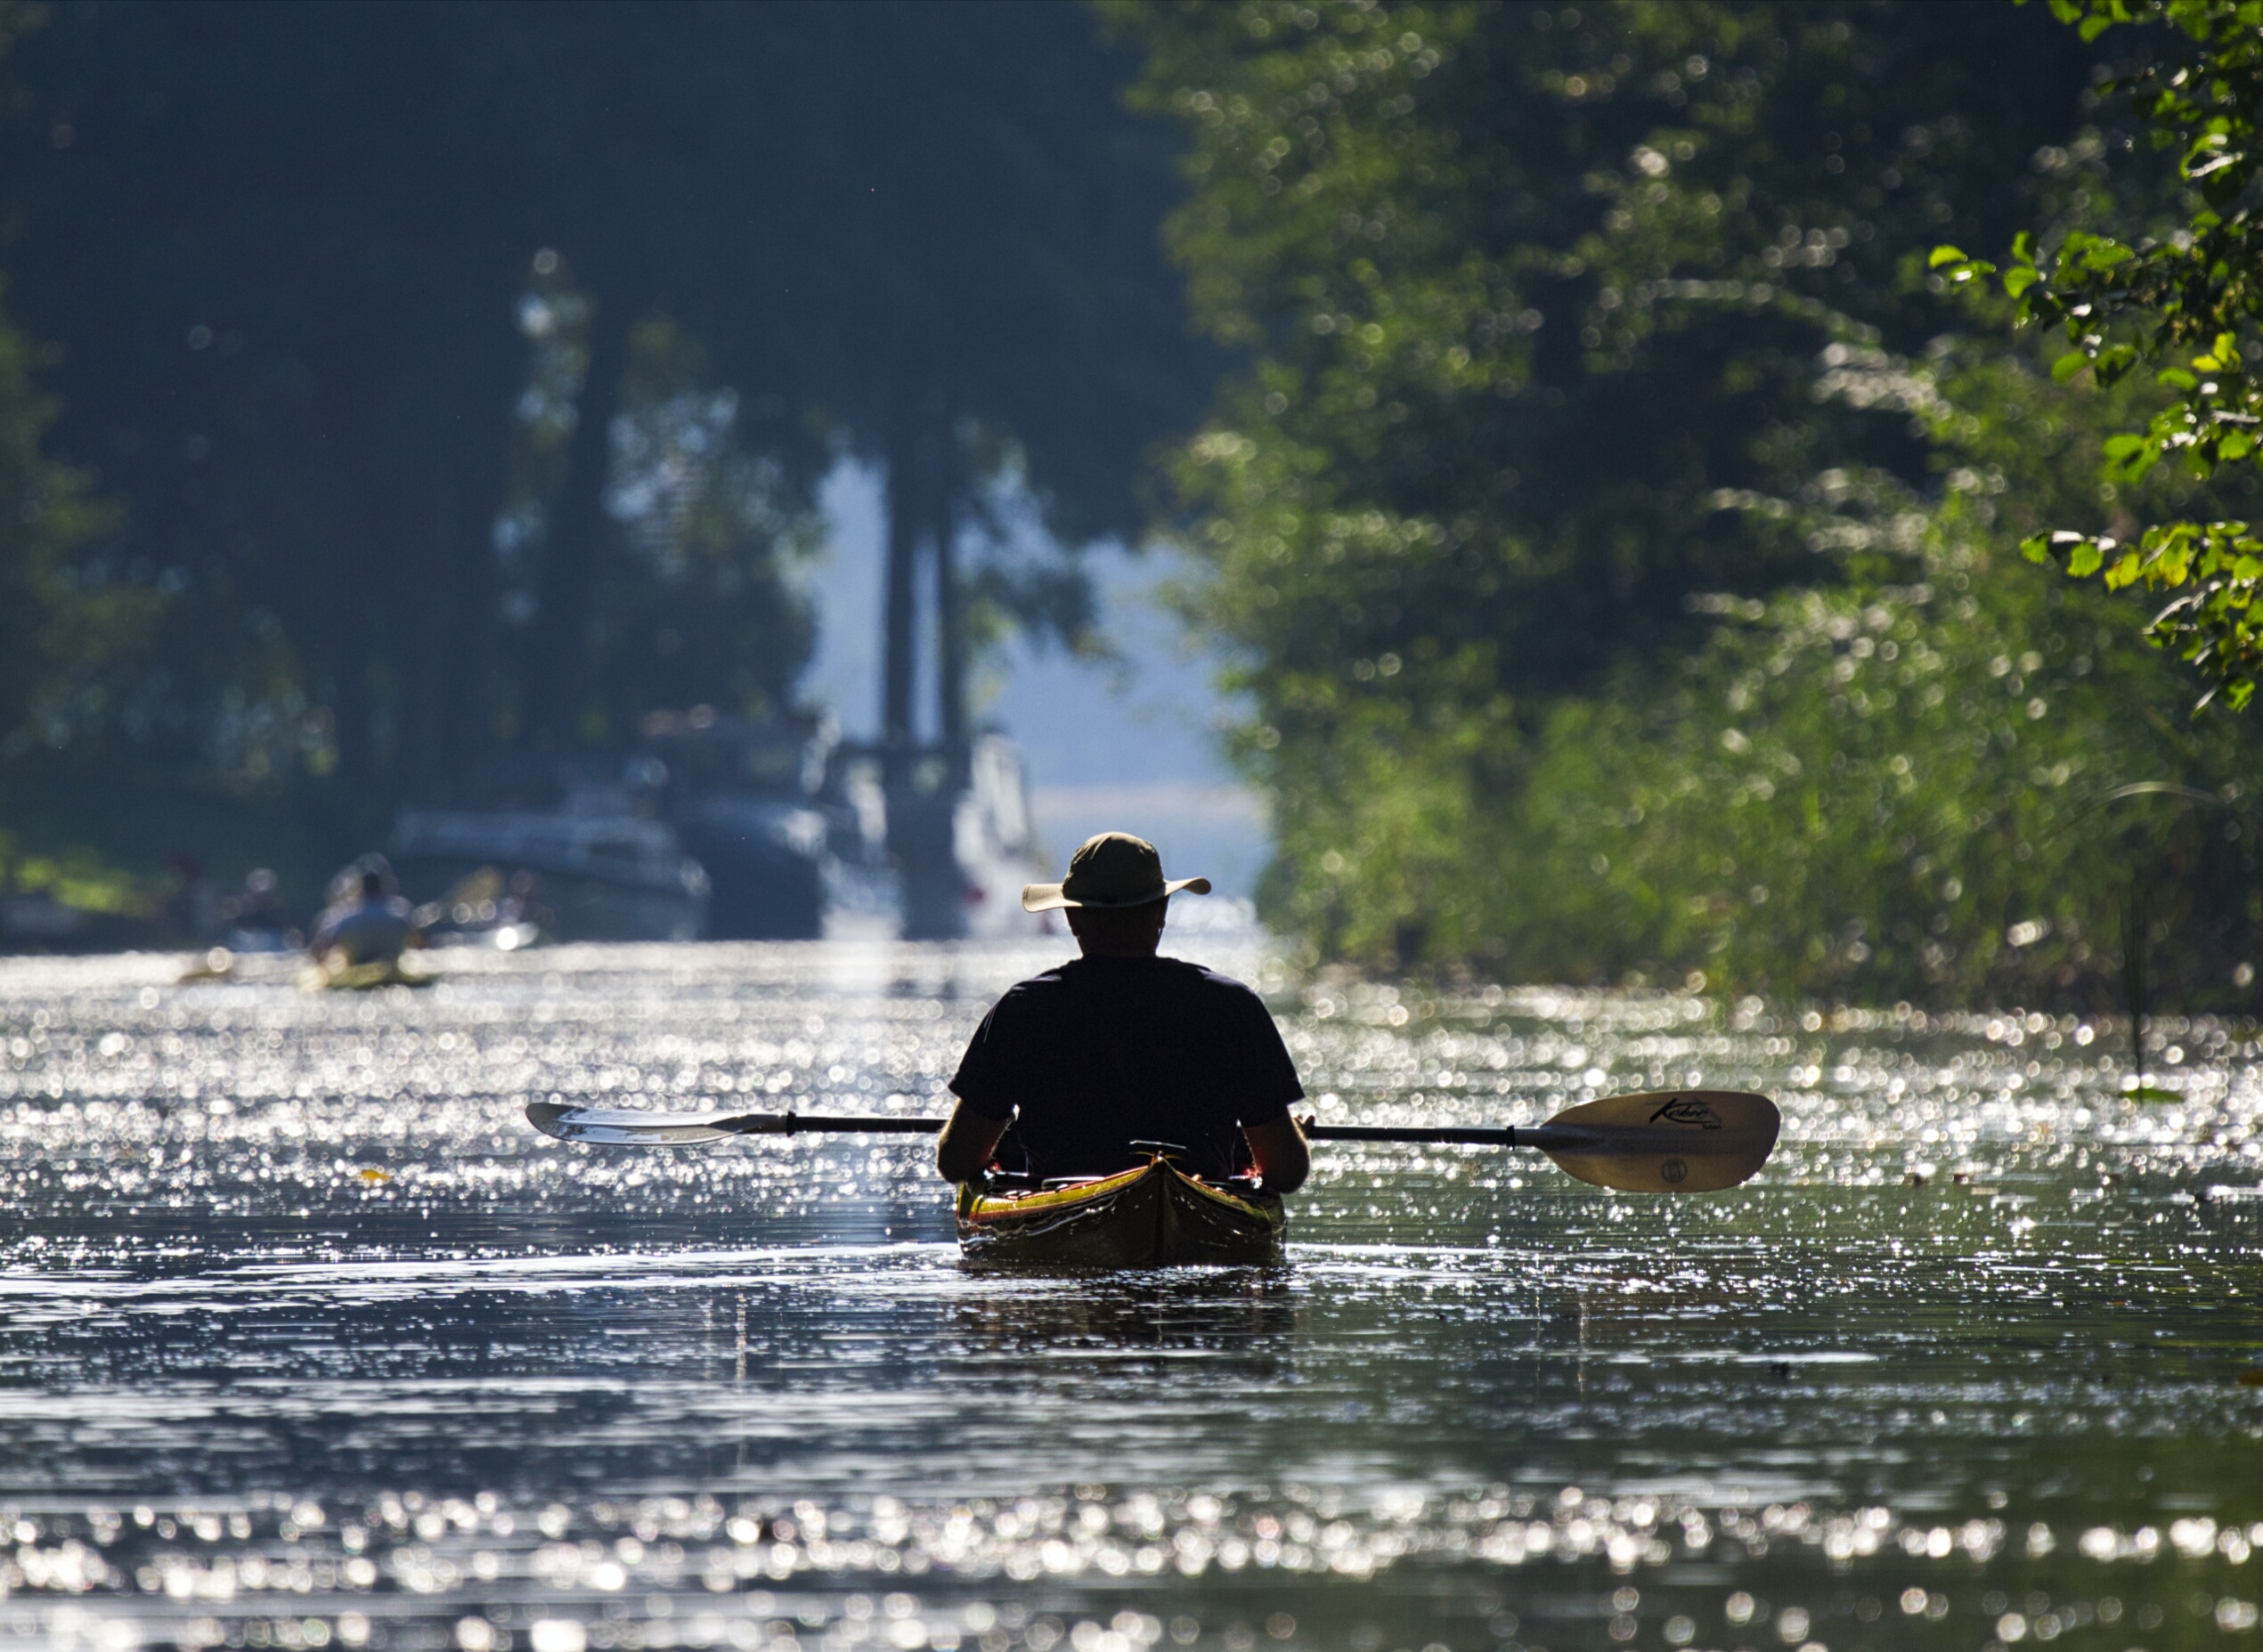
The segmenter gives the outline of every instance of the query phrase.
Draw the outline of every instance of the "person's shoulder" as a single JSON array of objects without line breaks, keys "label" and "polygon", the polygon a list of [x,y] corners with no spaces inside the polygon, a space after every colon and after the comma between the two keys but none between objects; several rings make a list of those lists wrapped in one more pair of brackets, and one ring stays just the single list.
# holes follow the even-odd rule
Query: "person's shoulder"
[{"label": "person's shoulder", "polygon": [[1247,990],[1243,983],[1220,971],[1196,961],[1160,955],[1153,960],[1157,965],[1190,979],[1198,979],[1208,983]]},{"label": "person's shoulder", "polygon": [[997,1000],[995,1008],[1002,1009],[1011,1005],[1015,1005],[1044,1001],[1059,994],[1069,982],[1068,971],[1072,967],[1071,964],[1062,964],[1025,979],[1006,989]]},{"label": "person's shoulder", "polygon": [[1193,961],[1160,956],[1155,962],[1166,968],[1190,990],[1225,997],[1234,997],[1261,1002],[1256,990],[1239,980],[1210,967]]}]

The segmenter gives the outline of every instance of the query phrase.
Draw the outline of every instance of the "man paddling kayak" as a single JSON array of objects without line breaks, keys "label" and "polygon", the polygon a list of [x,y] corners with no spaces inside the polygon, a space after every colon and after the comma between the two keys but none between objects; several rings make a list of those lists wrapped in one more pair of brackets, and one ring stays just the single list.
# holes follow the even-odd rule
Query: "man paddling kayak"
[{"label": "man paddling kayak", "polygon": [[1134,1143],[1167,1143],[1187,1173],[1221,1181],[1253,1165],[1267,1194],[1292,1192],[1309,1173],[1307,1146],[1288,1108],[1303,1095],[1293,1064],[1265,1005],[1247,986],[1197,964],[1157,956],[1171,895],[1210,892],[1207,878],[1166,881],[1153,845],[1124,833],[1089,838],[1076,852],[1063,883],[1027,885],[1022,901],[1029,911],[1063,910],[1083,956],[1011,988],[977,1029],[949,1087],[958,1100],[938,1143],[937,1168],[950,1182],[975,1182],[998,1160],[1040,1178],[1109,1176],[1146,1161]]},{"label": "man paddling kayak", "polygon": [[322,914],[307,951],[319,962],[336,962],[346,967],[397,962],[414,936],[407,902],[387,894],[384,874],[371,867],[360,874],[354,895],[335,904]]}]

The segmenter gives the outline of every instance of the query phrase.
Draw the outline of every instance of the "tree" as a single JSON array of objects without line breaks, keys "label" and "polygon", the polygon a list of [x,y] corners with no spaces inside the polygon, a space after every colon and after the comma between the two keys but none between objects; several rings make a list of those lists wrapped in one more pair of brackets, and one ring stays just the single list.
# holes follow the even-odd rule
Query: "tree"
[{"label": "tree", "polygon": [[[2170,222],[2154,220],[2119,232],[2078,229],[2063,236],[2020,234],[2004,270],[1949,245],[1936,248],[1931,262],[1947,280],[1964,285],[1998,275],[2023,324],[2062,324],[2072,346],[2054,368],[2063,378],[2087,370],[2109,385],[2146,364],[2172,395],[2143,423],[2104,441],[2104,475],[2110,484],[2137,483],[2166,460],[2203,480],[2222,476],[2251,492],[2263,441],[2263,382],[2252,370],[2263,354],[2263,222],[2257,217],[2257,187],[2263,172],[2263,8],[2252,0],[2051,0],[2052,12],[2089,42],[2122,25],[2153,28],[2146,63],[2111,83],[2143,116],[2156,150],[2173,155],[2184,191]],[[2031,560],[2060,562],[2072,576],[2171,594],[2147,629],[2152,640],[2178,653],[2211,683],[2201,704],[2220,690],[2235,710],[2248,704],[2263,668],[2263,541],[2246,519],[2184,517],[2108,531],[2062,525],[2025,542]]]},{"label": "tree", "polygon": [[[807,468],[798,472],[763,441],[761,417],[745,418],[746,396],[716,378],[707,349],[664,316],[647,317],[629,337],[601,467],[606,488],[598,503],[607,553],[588,569],[570,731],[599,745],[615,745],[654,709],[707,704],[751,719],[775,716],[794,708],[794,683],[814,647],[814,615],[790,575],[815,543]],[[558,478],[568,465],[582,463],[576,393],[586,372],[590,305],[560,261],[536,273],[521,319],[537,346],[503,521],[512,570],[511,612],[530,617],[539,613],[548,567],[522,554],[560,491]],[[526,640],[539,649],[546,633],[529,626]]]},{"label": "tree", "polygon": [[1200,318],[1255,363],[1230,382],[1177,475],[1206,570],[1187,606],[1240,662],[1230,680],[1255,702],[1240,753],[1274,796],[1279,854],[1266,903],[1322,952],[1443,963],[1511,943],[1489,927],[1481,882],[1516,875],[1515,861],[1472,867],[1485,823],[1510,812],[1532,782],[1534,745],[1567,699],[1624,690],[1701,642],[1710,626],[1696,602],[1847,578],[1782,504],[1831,479],[1925,485],[1934,460],[1922,387],[1909,373],[1870,376],[1860,397],[1817,394],[1827,353],[1909,359],[1940,326],[1915,263],[1949,224],[2007,234],[2048,183],[2030,158],[2076,129],[2090,65],[2079,40],[2013,8],[1740,4],[1133,5],[1108,14],[1152,53],[1142,96],[1191,133],[1195,195],[1170,227]]},{"label": "tree", "polygon": [[838,107],[811,120],[818,164],[803,175],[838,191],[811,218],[810,348],[823,358],[810,379],[855,449],[884,463],[889,479],[888,639],[883,738],[907,747],[916,732],[912,692],[919,563],[934,566],[942,657],[940,730],[951,744],[967,734],[963,679],[979,640],[1012,623],[1080,642],[1091,604],[1071,566],[1021,567],[982,551],[986,495],[1009,473],[1028,488],[1057,541],[1073,549],[1108,533],[1136,534],[1147,518],[1138,484],[1152,446],[1192,429],[1217,358],[1189,333],[1153,229],[1179,193],[1170,172],[1171,134],[1122,110],[1120,89],[1136,66],[1127,53],[1101,48],[1087,12],[1025,0],[948,5],[907,4],[813,8],[816,55],[856,66],[827,91]]},{"label": "tree", "polygon": [[403,773],[434,764],[465,731],[453,710],[476,703],[481,615],[453,604],[456,568],[482,554],[521,346],[507,324],[527,232],[511,223],[509,172],[469,184],[451,164],[488,116],[467,61],[476,56],[468,24],[436,12],[397,17],[366,7],[292,14],[208,7],[63,8],[24,67],[34,105],[18,130],[13,207],[27,229],[15,255],[25,304],[63,349],[53,376],[63,399],[57,440],[101,471],[125,509],[109,554],[127,576],[175,593],[135,700],[103,728],[118,756],[254,785],[325,771],[379,818]]},{"label": "tree", "polygon": [[0,312],[0,764],[39,746],[66,745],[78,719],[101,710],[115,686],[110,671],[146,632],[159,604],[157,593],[82,567],[77,554],[106,527],[113,514],[90,491],[85,476],[45,456],[42,438],[54,418],[53,403],[34,383],[35,351]]},{"label": "tree", "polygon": [[[82,558],[85,549],[114,523],[114,511],[95,495],[86,475],[48,456],[45,442],[57,415],[56,403],[36,381],[44,356],[0,309],[0,766],[36,750],[67,745],[79,720],[100,713],[118,688],[114,668],[145,634],[159,605],[158,593]],[[27,5],[0,3],[0,64],[38,16]]]},{"label": "tree", "polygon": [[[2038,582],[2021,570],[2015,546],[2039,525],[2082,509],[2094,492],[2081,457],[2131,411],[2131,389],[2054,385],[2043,362],[1982,338],[1951,343],[1923,361],[1838,371],[1839,394],[1858,393],[1864,370],[1905,373],[1928,386],[1941,455],[1954,461],[1938,497],[1878,481],[1771,502],[1825,545],[1838,578],[1760,599],[1714,598],[1705,606],[1713,631],[1696,650],[1633,668],[1607,693],[1560,704],[1534,746],[1532,780],[1500,817],[1477,822],[1476,928],[1505,938],[1510,967],[1544,979],[1685,981],[1694,970],[1719,987],[1832,1000],[2142,1011],[2145,992],[2126,990],[2127,964],[2153,981],[2152,1002],[2229,1008],[2243,1002],[2263,940],[2251,737],[2235,719],[2186,720],[2184,673],[2137,641],[2137,616],[2096,589]],[[2125,499],[2138,510],[2189,506],[2189,479],[2161,476]]]},{"label": "tree", "polygon": [[[777,706],[808,651],[809,622],[779,575],[810,528],[815,482],[845,449],[877,458],[906,440],[923,456],[899,467],[909,535],[972,559],[943,583],[961,663],[1000,620],[1082,624],[1071,566],[1022,570],[981,550],[981,506],[991,479],[1015,471],[1069,540],[1132,525],[1141,452],[1197,405],[1204,350],[1186,337],[1152,229],[1173,190],[1167,133],[1119,107],[1126,60],[1097,45],[1085,12],[1024,3],[927,7],[353,4],[287,12],[233,4],[162,5],[66,4],[23,56],[0,182],[20,308],[56,345],[53,443],[121,503],[100,554],[118,582],[163,598],[163,621],[74,741],[118,770],[279,801],[347,842],[380,831],[399,799],[460,796],[501,745],[601,752],[627,738],[647,695]],[[698,490],[669,489],[665,525],[626,509],[642,451],[682,437],[710,441]],[[546,340],[513,324],[533,305],[564,321]],[[681,397],[730,418],[668,427]]]}]

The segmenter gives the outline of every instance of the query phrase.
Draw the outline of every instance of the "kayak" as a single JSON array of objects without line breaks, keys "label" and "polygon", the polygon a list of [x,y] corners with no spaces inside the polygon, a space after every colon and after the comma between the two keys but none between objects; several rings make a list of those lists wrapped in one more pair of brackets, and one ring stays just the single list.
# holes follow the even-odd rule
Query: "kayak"
[{"label": "kayak", "polygon": [[1263,1264],[1280,1260],[1285,1217],[1280,1200],[1226,1188],[1184,1173],[1160,1157],[1128,1172],[1025,1192],[989,1191],[972,1183],[960,1186],[956,1205],[957,1226],[964,1257],[987,1265],[1054,1267],[1145,1268],[1197,1264]]},{"label": "kayak", "polygon": [[312,964],[301,972],[300,987],[308,991],[333,990],[364,991],[395,986],[417,988],[431,985],[436,976],[407,970],[395,960],[376,960],[366,963],[335,965]]}]

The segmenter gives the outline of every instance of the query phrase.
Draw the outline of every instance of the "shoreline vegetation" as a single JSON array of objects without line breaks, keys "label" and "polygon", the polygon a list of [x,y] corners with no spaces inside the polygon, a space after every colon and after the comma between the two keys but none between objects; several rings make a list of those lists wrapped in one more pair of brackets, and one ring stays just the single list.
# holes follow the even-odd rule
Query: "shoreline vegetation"
[{"label": "shoreline vegetation", "polygon": [[940,738],[957,743],[984,652],[1018,631],[1083,652],[1097,647],[1081,547],[1138,532],[1140,454],[1192,423],[1217,359],[1189,330],[1154,228],[1176,195],[1168,130],[1120,106],[1132,62],[1075,6],[871,4],[538,10],[391,4],[286,12],[250,3],[0,4],[0,821],[27,860],[94,856],[168,899],[193,861],[223,890],[267,867],[292,917],[311,916],[336,867],[387,839],[402,809],[541,809],[618,780],[653,712],[792,722],[815,636],[806,572],[826,531],[818,490],[845,460],[886,475],[890,585],[938,675]]},{"label": "shoreline vegetation", "polygon": [[2004,301],[1961,303],[1928,256],[1944,240],[1997,248],[2024,230],[2171,233],[2187,199],[2127,105],[2092,88],[2181,38],[2162,27],[2099,40],[2035,8],[1691,4],[1152,7],[1125,2],[1107,14],[1151,53],[1140,99],[1187,133],[1191,195],[1168,231],[1202,323],[1250,354],[1176,475],[1204,567],[1182,595],[1253,705],[1237,754],[1274,798],[1279,853],[1259,906],[1311,962],[1518,981],[1682,982],[1795,1000],[2098,1008],[2244,1006],[2263,951],[2251,732],[2240,717],[2192,708],[2204,685],[2143,640],[2140,609],[2025,566],[2022,541],[2065,525],[2121,533],[2255,492],[2251,476],[2099,476],[2101,444],[2169,399],[2159,386],[2055,371]]},{"label": "shoreline vegetation", "polygon": [[[248,160],[174,199],[166,142],[218,153],[305,105],[283,42],[235,62],[227,105],[187,92],[210,45],[160,11],[0,4],[20,156],[0,356],[0,887],[157,925],[186,842],[227,883],[254,863],[283,866],[298,906],[406,800],[472,796],[476,768],[606,755],[652,704],[790,709],[814,625],[792,573],[814,545],[814,481],[844,451],[888,463],[901,533],[964,528],[966,646],[1022,626],[1091,648],[1093,614],[1072,557],[1025,566],[982,526],[984,487],[1026,484],[1066,546],[1144,525],[1194,553],[1175,603],[1250,714],[1227,738],[1274,820],[1260,914],[1307,972],[1669,987],[1814,1005],[2019,1005],[2048,1014],[2243,1013],[2263,960],[2262,815],[2251,723],[2148,633],[2137,593],[2031,566],[2038,545],[2146,542],[2165,524],[2235,519],[2259,492],[2249,448],[2218,444],[2207,466],[2155,463],[2201,386],[2128,371],[2105,329],[2057,355],[2054,249],[2179,246],[2206,192],[2128,87],[2208,48],[2149,0],[2105,29],[2072,4],[1534,4],[1102,0],[1084,12],[986,11],[999,54],[894,104],[883,50],[935,42],[917,8],[777,10],[661,26],[614,12],[558,35],[542,72],[570,86],[613,85],[625,41],[715,100],[712,71],[828,42],[845,109],[894,111],[846,150],[815,80],[801,137],[724,124],[640,151],[634,175],[490,132],[477,98],[435,111],[435,133],[510,155],[533,204],[463,239],[477,187],[370,212],[370,246],[423,280],[350,348],[330,346],[322,307],[281,303],[269,337],[232,319],[250,299],[339,281],[338,303],[377,302],[370,277],[289,214],[290,175]],[[99,216],[118,271],[188,225],[198,313],[132,282],[70,292],[62,248]],[[467,66],[494,46],[478,16],[381,7],[289,27],[419,40]],[[766,155],[764,224],[814,225],[805,268],[766,240],[691,235],[750,174],[713,157]],[[347,390],[399,417],[295,446]],[[645,130],[668,99],[632,76],[598,141]],[[893,277],[807,297],[810,276],[907,252]],[[455,457],[394,435],[494,413]],[[130,299],[172,331],[109,338],[104,315]],[[365,110],[320,126],[322,143],[368,151]],[[644,281],[597,248],[674,247]],[[392,543],[419,549],[374,589],[359,571]],[[830,194],[871,175],[890,185],[845,216]],[[376,494],[414,508],[375,530],[354,514]],[[2228,385],[2256,339],[2208,356]],[[464,331],[467,293],[502,321]]]}]

